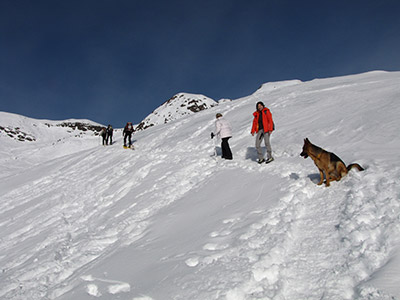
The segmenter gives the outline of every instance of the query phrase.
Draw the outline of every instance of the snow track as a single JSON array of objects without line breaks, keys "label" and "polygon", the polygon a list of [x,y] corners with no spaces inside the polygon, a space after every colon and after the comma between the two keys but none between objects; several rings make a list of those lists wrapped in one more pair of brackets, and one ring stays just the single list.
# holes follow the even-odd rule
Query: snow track
[{"label": "snow track", "polygon": [[[398,202],[392,203],[396,196],[395,185],[385,177],[378,179],[374,174],[367,174],[378,170],[370,170],[363,174],[352,173],[342,181],[343,190],[335,183],[331,189],[316,186],[309,178],[297,178],[289,186],[284,188],[287,193],[279,199],[279,203],[267,211],[251,211],[246,215],[224,220],[220,229],[210,233],[210,242],[203,247],[202,251],[186,260],[188,267],[197,268],[196,276],[182,285],[182,290],[191,292],[175,299],[186,299],[192,297],[199,299],[348,299],[362,299],[366,295],[373,298],[370,287],[361,285],[373,272],[386,263],[388,253],[394,249],[387,242],[392,239],[386,234],[399,231],[398,217],[400,213]],[[275,163],[268,168],[275,176],[283,166]],[[382,293],[372,289],[378,298],[385,299]],[[366,205],[364,193],[372,194]],[[379,195],[379,190],[387,190],[383,195]],[[288,170],[296,166],[286,166]],[[203,255],[205,249],[209,255]],[[232,285],[229,290],[225,287]],[[197,296],[200,290],[201,297]]]},{"label": "snow track", "polygon": [[[128,246],[142,237],[148,228],[150,217],[179,198],[210,175],[214,165],[210,165],[208,157],[199,160],[195,163],[181,152],[186,150],[178,145],[171,150],[167,147],[151,152],[146,156],[138,150],[131,152],[114,147],[91,149],[46,163],[45,167],[37,166],[30,172],[44,175],[28,181],[3,195],[1,204],[2,236],[0,250],[12,253],[6,257],[2,257],[3,274],[7,274],[7,279],[1,282],[0,295],[6,299],[14,299],[19,293],[22,299],[28,295],[34,299],[48,298],[53,299],[68,291],[77,279],[71,276],[79,270],[84,271],[89,264],[106,257],[109,253],[122,246]],[[27,243],[33,246],[28,252],[25,248],[21,253],[21,244]],[[8,219],[4,217],[8,214],[12,214],[14,218]]]}]

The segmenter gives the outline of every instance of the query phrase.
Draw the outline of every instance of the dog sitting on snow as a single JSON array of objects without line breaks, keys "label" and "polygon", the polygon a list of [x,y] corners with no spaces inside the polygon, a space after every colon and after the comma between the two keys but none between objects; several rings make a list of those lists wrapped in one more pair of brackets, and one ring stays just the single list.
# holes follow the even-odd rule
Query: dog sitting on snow
[{"label": "dog sitting on snow", "polygon": [[338,181],[350,171],[354,167],[361,171],[365,170],[358,164],[356,163],[351,164],[346,167],[345,163],[337,156],[333,153],[327,151],[313,144],[306,138],[304,141],[303,149],[300,155],[305,158],[310,157],[314,162],[318,169],[320,173],[320,181],[318,185],[322,184],[324,180],[324,173],[326,180],[326,186],[330,186],[330,181]]}]

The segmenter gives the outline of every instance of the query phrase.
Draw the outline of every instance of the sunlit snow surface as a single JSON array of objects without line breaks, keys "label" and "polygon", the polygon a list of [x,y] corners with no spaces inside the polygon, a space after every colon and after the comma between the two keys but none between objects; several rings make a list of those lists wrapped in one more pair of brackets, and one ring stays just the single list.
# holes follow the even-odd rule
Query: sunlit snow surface
[{"label": "sunlit snow surface", "polygon": [[[373,72],[364,74],[303,82],[295,81],[267,83],[253,94],[140,132],[134,135],[135,151],[123,149],[120,129],[114,133],[115,144],[104,147],[93,133],[46,125],[49,121],[35,120],[12,114],[0,113],[0,126],[16,128],[35,137],[35,141],[18,141],[0,132],[0,299],[96,299],[157,300],[218,299],[237,300],[260,299],[289,300],[312,299],[400,299],[400,253],[398,247],[400,234],[400,153],[400,72]],[[316,185],[319,180],[318,170],[310,158],[305,160],[299,156],[306,136],[315,144],[337,155],[348,164],[356,161],[365,168],[364,172],[352,171],[339,182],[333,182],[329,188]],[[263,101],[272,112],[276,129],[271,139],[275,161],[267,165],[257,165],[254,138],[249,134],[256,101]],[[213,157],[214,147],[210,135],[218,111],[233,124],[233,136],[230,143],[235,160],[226,161]]]}]

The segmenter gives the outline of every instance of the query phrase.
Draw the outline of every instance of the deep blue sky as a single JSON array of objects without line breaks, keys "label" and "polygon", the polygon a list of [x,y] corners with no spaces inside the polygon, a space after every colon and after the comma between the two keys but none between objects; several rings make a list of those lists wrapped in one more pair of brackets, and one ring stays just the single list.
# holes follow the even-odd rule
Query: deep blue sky
[{"label": "deep blue sky", "polygon": [[290,0],[157,0],[63,0],[5,0],[0,2],[0,110],[38,118],[53,119],[84,118],[121,128],[127,121],[138,123],[156,108],[178,92],[202,93],[216,100],[223,98],[237,98],[250,95],[264,82],[294,79],[307,80],[379,70],[400,71],[400,0],[354,1],[350,0],[312,1]]}]

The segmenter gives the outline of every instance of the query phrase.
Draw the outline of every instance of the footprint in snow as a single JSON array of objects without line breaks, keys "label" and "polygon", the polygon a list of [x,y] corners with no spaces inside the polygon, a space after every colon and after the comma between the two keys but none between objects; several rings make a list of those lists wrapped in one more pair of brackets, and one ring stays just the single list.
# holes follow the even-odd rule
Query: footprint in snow
[{"label": "footprint in snow", "polygon": [[199,263],[199,257],[194,257],[187,259],[185,262],[187,266],[192,267],[196,267]]},{"label": "footprint in snow", "polygon": [[208,235],[213,238],[219,237],[222,237],[229,236],[232,232],[229,230],[223,230],[219,232],[217,231],[212,232]]},{"label": "footprint in snow", "polygon": [[209,243],[203,246],[204,251],[205,250],[214,251],[227,249],[230,246],[227,244],[219,244]]},{"label": "footprint in snow", "polygon": [[130,292],[130,285],[127,283],[118,283],[120,284],[115,284],[108,286],[108,293],[113,294],[113,295],[118,294],[124,292]]},{"label": "footprint in snow", "polygon": [[130,284],[123,282],[98,278],[96,278],[91,275],[85,275],[87,276],[82,276],[81,279],[85,281],[90,283],[86,285],[86,292],[91,296],[97,297],[101,297],[103,295],[100,291],[99,285],[94,283],[95,282],[104,283],[108,284],[106,289],[106,293],[114,295],[121,293],[125,293],[130,292],[131,287]]},{"label": "footprint in snow", "polygon": [[86,287],[86,292],[91,296],[97,297],[101,297],[102,296],[98,289],[98,286],[94,284],[88,284]]}]

